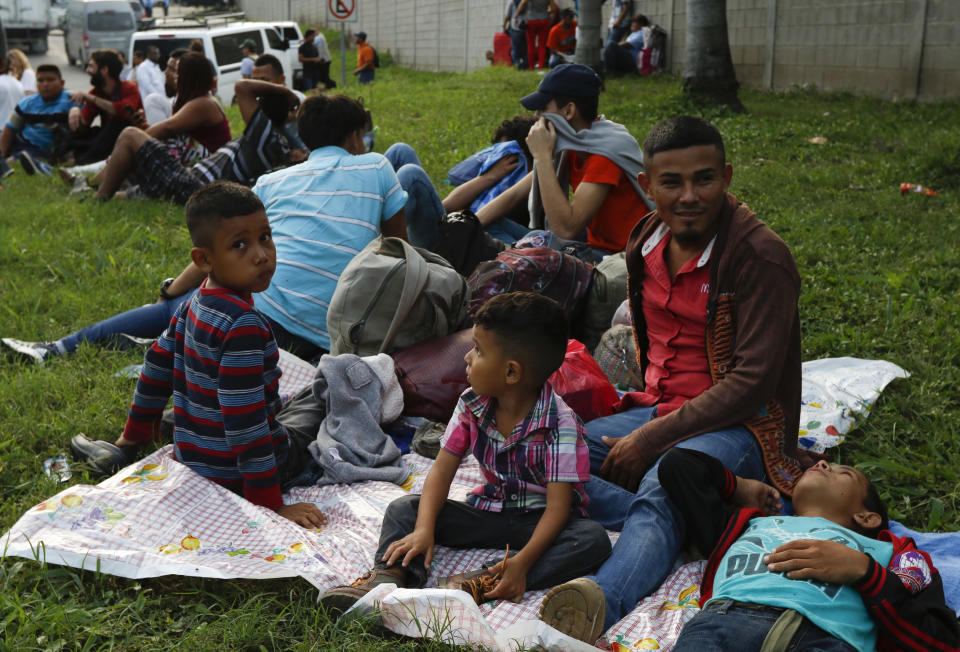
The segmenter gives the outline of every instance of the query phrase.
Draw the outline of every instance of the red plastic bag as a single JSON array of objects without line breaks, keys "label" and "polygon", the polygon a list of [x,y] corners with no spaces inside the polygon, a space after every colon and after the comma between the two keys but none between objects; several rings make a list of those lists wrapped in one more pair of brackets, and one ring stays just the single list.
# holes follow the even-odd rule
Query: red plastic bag
[{"label": "red plastic bag", "polygon": [[603,371],[581,342],[570,338],[562,367],[550,376],[549,380],[555,392],[562,397],[564,401],[585,423],[597,418],[608,416],[613,413],[613,406],[619,401],[619,395]]}]

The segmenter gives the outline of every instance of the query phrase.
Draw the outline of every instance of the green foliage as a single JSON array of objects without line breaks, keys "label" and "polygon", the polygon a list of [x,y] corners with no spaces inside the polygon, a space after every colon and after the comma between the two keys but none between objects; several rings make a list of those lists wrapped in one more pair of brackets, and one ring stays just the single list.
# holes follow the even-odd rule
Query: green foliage
[{"label": "green foliage", "polygon": [[[802,279],[803,359],[843,356],[890,359],[913,374],[890,385],[871,413],[832,457],[860,467],[877,483],[893,517],[917,528],[960,530],[960,479],[957,466],[960,425],[960,231],[958,103],[887,103],[840,93],[740,91],[748,115],[719,108],[700,109],[686,101],[675,78],[609,79],[600,110],[625,126],[639,139],[660,119],[681,112],[696,112],[715,122],[726,138],[728,159],[734,166],[733,190],[785,239],[795,254]],[[16,559],[0,563],[0,624],[4,649],[330,649],[405,649],[358,626],[334,626],[315,607],[316,591],[302,580],[220,581],[175,577],[140,582]],[[155,299],[160,280],[183,269],[190,246],[180,207],[160,202],[77,202],[56,179],[27,176],[20,170],[0,190],[0,301],[4,335],[29,340],[55,339],[90,323]],[[122,428],[134,383],[113,373],[140,360],[140,352],[82,346],[76,354],[38,366],[0,355],[0,529],[7,530],[24,511],[59,490],[42,472],[43,459],[66,452],[69,438],[81,431],[93,437],[114,438]],[[348,93],[363,96],[378,128],[377,151],[399,140],[412,144],[443,195],[448,168],[488,143],[498,122],[522,111],[517,99],[534,88],[540,76],[492,67],[468,75],[418,72],[395,66],[378,69],[375,85],[359,88],[350,74],[355,53],[347,51]],[[901,181],[925,184],[941,192],[937,198],[898,192]],[[338,35],[328,34],[335,78],[339,78]],[[71,483],[90,481],[77,469]],[[824,145],[809,142],[816,135],[827,139]],[[236,131],[240,116],[229,112]]]}]

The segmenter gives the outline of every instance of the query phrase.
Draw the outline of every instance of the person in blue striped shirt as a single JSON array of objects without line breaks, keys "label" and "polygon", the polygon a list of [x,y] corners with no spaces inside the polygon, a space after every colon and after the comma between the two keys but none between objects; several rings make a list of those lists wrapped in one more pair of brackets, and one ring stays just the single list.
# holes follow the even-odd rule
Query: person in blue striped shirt
[{"label": "person in blue striped shirt", "polygon": [[248,189],[233,182],[217,181],[196,191],[186,203],[186,220],[193,244],[191,260],[206,276],[197,293],[177,310],[167,329],[147,352],[124,430],[116,446],[134,448],[157,437],[163,412],[172,393],[174,409],[174,453],[176,460],[210,480],[307,528],[323,527],[326,518],[313,503],[283,504],[282,488],[292,485],[312,457],[306,448],[313,439],[309,434],[285,427],[276,416],[280,408],[278,348],[268,322],[254,307],[253,293],[263,292],[270,284],[276,268],[276,253],[270,223],[259,199]]},{"label": "person in blue striped shirt", "polygon": [[21,100],[9,116],[0,116],[5,122],[0,135],[0,155],[7,157],[23,151],[40,158],[51,158],[55,150],[55,133],[58,127],[66,127],[68,114],[71,108],[77,106],[70,98],[69,93],[64,90],[64,81],[57,66],[50,64],[39,65],[36,71],[38,93],[29,95]]},{"label": "person in blue striped shirt", "polygon": [[407,197],[390,162],[380,153],[366,152],[363,136],[370,126],[370,115],[358,101],[344,95],[314,95],[303,103],[298,114],[298,132],[311,153],[303,163],[261,176],[252,190],[263,202],[273,230],[277,249],[277,271],[272,284],[257,297],[259,308],[270,320],[281,346],[306,359],[314,358],[330,348],[330,340],[327,328],[327,309],[341,273],[353,257],[380,234],[407,239],[405,212]]}]

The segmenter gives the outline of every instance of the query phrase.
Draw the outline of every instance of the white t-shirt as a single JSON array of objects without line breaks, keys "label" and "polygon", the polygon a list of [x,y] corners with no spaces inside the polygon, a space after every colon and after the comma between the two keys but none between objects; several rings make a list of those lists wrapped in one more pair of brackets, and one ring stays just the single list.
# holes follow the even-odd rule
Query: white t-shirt
[{"label": "white t-shirt", "polygon": [[158,65],[151,60],[147,59],[137,66],[136,71],[136,80],[142,100],[145,100],[147,96],[155,93],[165,95],[165,76],[160,70]]},{"label": "white t-shirt", "polygon": [[24,96],[23,89],[20,81],[9,74],[0,75],[0,119],[4,124],[7,121],[19,102]]},{"label": "white t-shirt", "polygon": [[325,37],[321,33],[317,32],[314,39],[314,44],[318,50],[318,55],[321,60],[321,62],[330,61],[331,57]]},{"label": "white t-shirt", "polygon": [[23,71],[20,81],[24,94],[33,93],[37,92],[36,78],[34,70],[30,68]]}]

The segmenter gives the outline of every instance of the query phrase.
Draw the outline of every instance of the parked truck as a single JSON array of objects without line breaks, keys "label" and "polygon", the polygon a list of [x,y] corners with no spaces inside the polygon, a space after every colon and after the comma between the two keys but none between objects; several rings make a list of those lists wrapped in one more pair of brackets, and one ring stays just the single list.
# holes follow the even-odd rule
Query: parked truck
[{"label": "parked truck", "polygon": [[50,0],[0,0],[0,18],[6,31],[8,47],[19,47],[34,54],[44,54],[48,48],[48,34],[51,27],[50,22]]}]

